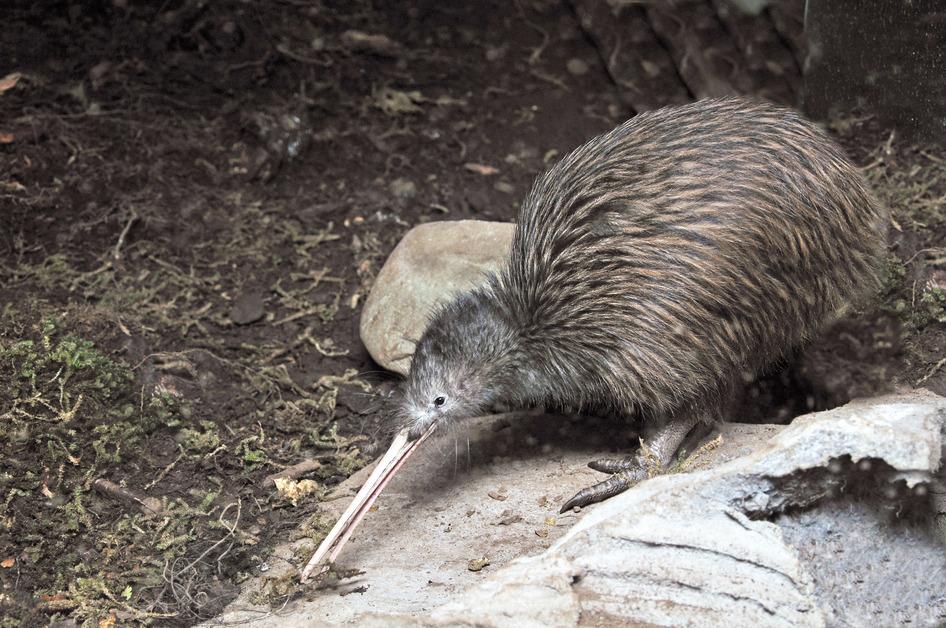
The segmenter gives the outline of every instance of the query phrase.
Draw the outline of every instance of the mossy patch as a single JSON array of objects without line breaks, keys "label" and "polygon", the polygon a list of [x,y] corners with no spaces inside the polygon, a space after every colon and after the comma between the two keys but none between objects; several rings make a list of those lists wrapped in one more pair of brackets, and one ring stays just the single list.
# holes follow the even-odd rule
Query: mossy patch
[{"label": "mossy patch", "polygon": [[[66,310],[54,316],[48,306],[36,302],[4,309],[0,340],[0,456],[5,462],[0,474],[0,559],[42,584],[18,605],[41,609],[44,618],[69,617],[89,625],[108,620],[193,622],[210,616],[234,593],[230,584],[222,590],[215,574],[226,573],[233,583],[244,579],[257,561],[261,534],[277,532],[258,524],[272,513],[313,500],[284,500],[272,486],[262,487],[260,477],[303,457],[306,449],[329,453],[314,478],[303,480],[314,498],[324,493],[324,479],[346,476],[364,464],[357,439],[339,436],[336,425],[304,420],[311,415],[332,419],[339,386],[369,388],[350,371],[304,388],[294,382],[286,369],[251,368],[236,361],[210,358],[208,364],[224,364],[230,377],[241,381],[265,402],[242,424],[228,423],[211,407],[181,393],[181,382],[201,378],[201,371],[187,353],[154,354],[132,366],[105,347],[117,344],[102,327],[113,328],[106,310]],[[286,414],[277,438],[268,436],[264,418]],[[294,402],[282,396],[293,393],[305,395]],[[250,503],[256,514],[251,518],[244,511]],[[0,597],[0,607],[17,601]]]},{"label": "mossy patch", "polygon": [[[37,565],[56,568],[48,589],[40,594],[48,611],[55,611],[57,605],[80,618],[94,618],[129,604],[114,593],[154,583],[159,572],[142,569],[140,573],[120,576],[110,571],[124,548],[135,544],[142,532],[141,515],[122,516],[116,521],[102,520],[101,501],[93,493],[92,482],[140,455],[141,442],[154,432],[181,422],[180,403],[167,396],[154,396],[140,389],[129,366],[104,354],[93,342],[66,332],[55,318],[48,318],[34,325],[27,337],[12,338],[0,336],[0,456],[7,462],[0,478],[0,547],[5,558],[12,558],[20,569],[27,572]],[[123,609],[138,619],[147,618],[148,612]]]},{"label": "mossy patch", "polygon": [[946,324],[946,291],[939,287],[930,283],[910,279],[908,268],[900,258],[891,254],[886,260],[884,278],[884,288],[881,294],[881,305],[888,311],[897,315],[902,322],[904,333],[910,336],[920,333],[931,325]]}]

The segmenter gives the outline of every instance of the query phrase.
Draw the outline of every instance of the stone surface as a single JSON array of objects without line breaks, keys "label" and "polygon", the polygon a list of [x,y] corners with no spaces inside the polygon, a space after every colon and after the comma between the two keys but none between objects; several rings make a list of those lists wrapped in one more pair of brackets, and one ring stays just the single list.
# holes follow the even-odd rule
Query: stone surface
[{"label": "stone surface", "polygon": [[942,545],[937,545],[923,529],[878,510],[875,504],[856,499],[844,499],[813,509],[791,513],[776,519],[784,539],[795,550],[813,578],[816,600],[829,616],[853,626],[890,625],[943,626],[946,609],[946,562]]},{"label": "stone surface", "polygon": [[463,220],[426,223],[415,227],[408,232],[391,254],[379,273],[363,309],[360,325],[361,339],[372,357],[383,367],[402,374],[407,374],[415,343],[425,328],[430,312],[453,295],[478,285],[487,273],[497,270],[508,253],[514,226],[510,223]]},{"label": "stone surface", "polygon": [[[259,620],[265,610],[248,606],[253,584],[222,619],[227,622],[257,618],[256,626],[303,626],[320,624],[538,626],[604,625],[727,625],[748,626],[891,625],[907,619],[920,626],[946,622],[946,550],[933,541],[926,525],[911,526],[894,517],[941,463],[946,427],[946,398],[913,393],[855,402],[835,410],[800,417],[790,426],[724,424],[721,446],[696,458],[691,472],[659,476],[580,514],[556,515],[557,506],[576,489],[600,477],[582,465],[589,459],[634,436],[618,426],[541,415],[483,422],[473,432],[471,463],[466,462],[466,442],[443,441],[415,457],[391,484],[339,560],[339,566],[365,572]],[[330,503],[334,517],[366,475],[362,473],[342,485],[347,494]],[[470,559],[489,557],[490,565],[477,573],[467,570]],[[864,488],[855,500],[848,497],[851,486]]]},{"label": "stone surface", "polygon": [[265,314],[265,297],[261,289],[248,289],[241,292],[234,301],[230,309],[229,314],[230,319],[237,325],[247,325],[261,320]]}]

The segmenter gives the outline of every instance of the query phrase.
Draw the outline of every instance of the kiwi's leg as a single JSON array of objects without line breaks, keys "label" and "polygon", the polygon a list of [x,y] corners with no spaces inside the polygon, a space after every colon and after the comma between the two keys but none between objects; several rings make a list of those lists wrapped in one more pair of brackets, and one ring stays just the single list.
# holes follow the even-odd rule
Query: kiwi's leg
[{"label": "kiwi's leg", "polygon": [[710,425],[700,415],[688,413],[671,419],[659,426],[647,428],[639,450],[634,454],[622,459],[611,459],[597,460],[588,464],[592,469],[614,474],[604,481],[581,490],[563,505],[560,512],[564,512],[576,506],[583,506],[602,501],[626,490],[632,485],[657,474],[671,463],[681,445],[692,431]]},{"label": "kiwi's leg", "polygon": [[[605,473],[613,474],[641,467],[652,472],[658,471],[670,463],[684,441],[695,432],[700,431],[696,429],[702,423],[709,425],[712,421],[698,421],[694,415],[685,415],[670,420],[656,427],[648,425],[641,439],[641,448],[632,454],[622,458],[593,460],[587,464],[590,468]],[[705,436],[705,432],[695,435],[699,438]]]}]

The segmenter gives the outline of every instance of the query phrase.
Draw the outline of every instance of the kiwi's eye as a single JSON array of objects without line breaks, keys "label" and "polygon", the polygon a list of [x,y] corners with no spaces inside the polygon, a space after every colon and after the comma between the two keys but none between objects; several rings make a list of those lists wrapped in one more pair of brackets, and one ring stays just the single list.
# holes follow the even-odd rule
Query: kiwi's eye
[{"label": "kiwi's eye", "polygon": [[446,402],[446,398],[443,396],[439,396],[435,398],[433,402],[435,406],[441,406]]}]

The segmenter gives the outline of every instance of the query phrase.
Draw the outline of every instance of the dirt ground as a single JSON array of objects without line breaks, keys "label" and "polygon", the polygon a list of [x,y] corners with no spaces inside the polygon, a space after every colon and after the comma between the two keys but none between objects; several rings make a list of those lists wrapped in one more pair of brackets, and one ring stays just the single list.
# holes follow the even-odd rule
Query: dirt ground
[{"label": "dirt ground", "polygon": [[[270,547],[296,534],[322,535],[328,523],[319,516],[319,496],[369,461],[384,425],[383,401],[397,383],[369,359],[357,336],[360,306],[386,256],[408,228],[424,221],[461,219],[510,220],[535,177],[567,151],[635,112],[613,81],[615,73],[571,5],[555,1],[410,3],[285,0],[266,2],[171,0],[165,2],[44,0],[5,7],[0,44],[0,612],[0,625],[154,623],[188,625],[219,613],[248,575],[264,569]],[[946,149],[906,145],[867,116],[851,116],[830,125],[893,212],[885,292],[865,310],[853,313],[795,360],[746,388],[733,418],[777,421],[889,387],[924,385],[946,394]],[[305,460],[309,471],[278,491],[264,478]],[[306,592],[288,584],[273,591],[272,604]],[[666,100],[694,94],[677,84]],[[675,60],[673,38],[662,43]]]}]

